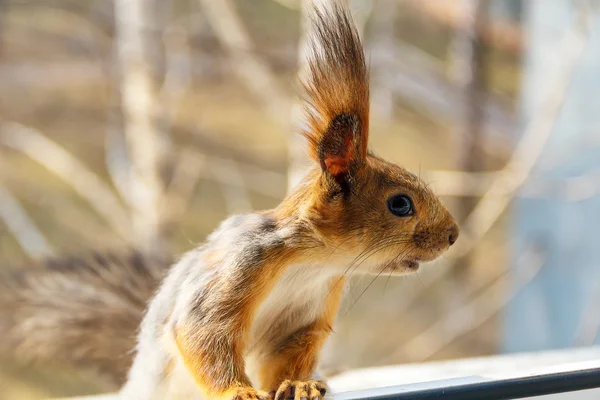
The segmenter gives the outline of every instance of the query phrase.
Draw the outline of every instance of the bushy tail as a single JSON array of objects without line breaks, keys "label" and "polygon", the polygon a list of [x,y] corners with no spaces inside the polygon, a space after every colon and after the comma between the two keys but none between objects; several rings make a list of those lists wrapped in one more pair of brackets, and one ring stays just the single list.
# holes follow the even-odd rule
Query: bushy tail
[{"label": "bushy tail", "polygon": [[[306,93],[308,127],[304,133],[308,140],[312,158],[322,162],[323,152],[331,148],[345,148],[342,143],[335,143],[339,139],[354,140],[356,146],[351,146],[351,151],[358,151],[357,157],[364,159],[367,152],[369,117],[369,74],[360,37],[347,8],[341,0],[331,0],[327,6],[315,6],[312,11],[308,40],[308,72],[302,82]],[[331,130],[342,131],[346,129],[353,131],[352,137],[339,134],[331,134]],[[348,158],[354,157],[347,154]]]},{"label": "bushy tail", "polygon": [[121,255],[96,253],[85,257],[49,260],[38,266],[20,269],[12,273],[0,275],[0,350],[18,362],[37,363],[50,362],[54,365],[67,365],[90,370],[119,385],[124,381],[132,360],[137,331],[147,304],[170,264],[170,260],[152,256],[144,256],[136,251]]}]

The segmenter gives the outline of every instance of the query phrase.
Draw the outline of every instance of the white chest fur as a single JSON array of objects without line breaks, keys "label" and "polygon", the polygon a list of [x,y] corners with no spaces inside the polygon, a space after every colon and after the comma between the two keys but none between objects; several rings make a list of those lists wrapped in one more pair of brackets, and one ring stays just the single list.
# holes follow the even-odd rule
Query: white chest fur
[{"label": "white chest fur", "polygon": [[336,274],[335,270],[319,265],[300,265],[296,264],[288,267],[275,285],[273,290],[259,307],[255,315],[248,339],[246,360],[248,373],[255,383],[256,369],[262,358],[268,356],[264,353],[269,346],[284,339],[299,329],[315,321],[323,311],[325,300],[330,290],[330,283]]}]

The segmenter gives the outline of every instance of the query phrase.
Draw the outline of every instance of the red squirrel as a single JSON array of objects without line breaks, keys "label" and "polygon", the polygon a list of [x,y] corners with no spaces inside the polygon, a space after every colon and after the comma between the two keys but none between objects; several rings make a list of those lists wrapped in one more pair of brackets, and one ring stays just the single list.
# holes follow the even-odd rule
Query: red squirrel
[{"label": "red squirrel", "polygon": [[303,79],[306,107],[305,137],[313,164],[301,183],[274,209],[230,217],[199,247],[189,252],[172,266],[152,299],[141,324],[133,363],[120,393],[123,400],[149,400],[169,398],[203,398],[229,400],[281,400],[292,397],[296,400],[321,400],[326,392],[325,382],[314,378],[320,351],[332,328],[348,276],[353,273],[401,275],[416,272],[420,263],[436,259],[458,240],[459,227],[436,195],[414,174],[371,153],[368,149],[369,127],[369,73],[359,35],[343,1],[332,0],[327,6],[313,8],[309,36],[308,72]]},{"label": "red squirrel", "polygon": [[307,76],[304,82],[307,121],[304,133],[314,165],[300,184],[275,209],[231,217],[223,222],[202,246],[184,256],[172,269],[152,301],[141,327],[136,357],[122,393],[124,399],[150,400],[162,393],[184,388],[184,394],[189,395],[196,390],[211,399],[267,399],[270,394],[281,400],[293,393],[296,400],[320,400],[325,392],[324,382],[312,380],[323,343],[331,331],[348,272],[405,274],[416,271],[420,262],[436,259],[456,241],[459,230],[455,221],[440,201],[418,177],[403,168],[383,160],[368,151],[369,121],[369,75],[360,38],[349,13],[342,1],[333,1],[329,6],[313,8]]}]

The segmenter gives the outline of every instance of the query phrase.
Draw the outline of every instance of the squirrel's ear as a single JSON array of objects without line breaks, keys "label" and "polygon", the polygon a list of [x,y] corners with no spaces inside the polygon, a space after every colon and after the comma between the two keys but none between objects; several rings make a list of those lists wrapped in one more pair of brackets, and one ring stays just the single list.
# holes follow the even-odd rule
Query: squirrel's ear
[{"label": "squirrel's ear", "polygon": [[[356,115],[342,113],[333,118],[324,132],[316,143],[311,140],[311,151],[320,164],[324,172],[328,172],[337,180],[351,172],[362,165],[366,156],[366,139],[362,134],[363,130],[359,117]],[[312,139],[317,139],[313,135]]]},{"label": "squirrel's ear", "polygon": [[360,38],[345,3],[341,1],[332,1],[326,6],[314,8],[312,14],[311,34],[309,35],[308,64],[307,74],[303,78],[303,83],[306,93],[307,126],[304,135],[308,140],[311,157],[319,162],[324,172],[328,173],[338,181],[362,166],[367,156],[367,151],[369,120],[369,75]]}]

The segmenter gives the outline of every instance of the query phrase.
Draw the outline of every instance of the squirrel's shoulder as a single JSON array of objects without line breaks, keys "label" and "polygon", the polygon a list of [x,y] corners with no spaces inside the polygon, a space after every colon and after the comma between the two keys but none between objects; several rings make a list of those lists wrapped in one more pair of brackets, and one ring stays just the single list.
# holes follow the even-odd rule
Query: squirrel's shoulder
[{"label": "squirrel's shoulder", "polygon": [[219,271],[222,267],[241,266],[258,266],[274,256],[287,254],[295,248],[307,245],[314,245],[311,238],[305,233],[309,230],[300,222],[280,222],[271,211],[232,215],[227,218],[209,235],[204,243],[182,256],[175,268],[183,270],[196,269],[201,266],[200,270],[217,266]]},{"label": "squirrel's shoulder", "polygon": [[204,247],[208,249],[212,247],[221,247],[226,246],[229,250],[242,249],[252,247],[260,247],[264,249],[270,249],[287,245],[294,245],[297,240],[306,236],[307,229],[302,222],[296,221],[291,222],[289,221],[284,222],[280,221],[276,218],[275,214],[269,211],[252,213],[233,215],[225,219],[208,237]]}]

